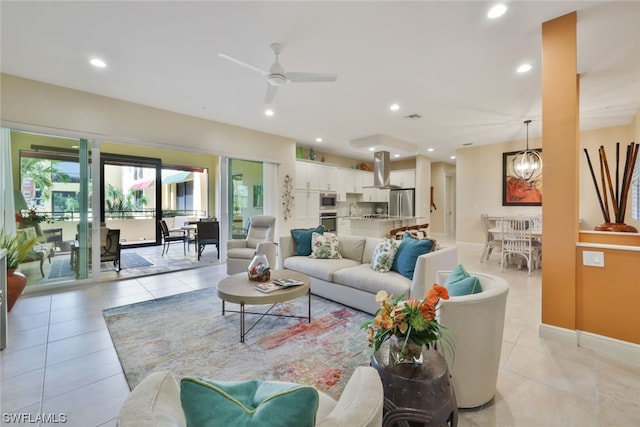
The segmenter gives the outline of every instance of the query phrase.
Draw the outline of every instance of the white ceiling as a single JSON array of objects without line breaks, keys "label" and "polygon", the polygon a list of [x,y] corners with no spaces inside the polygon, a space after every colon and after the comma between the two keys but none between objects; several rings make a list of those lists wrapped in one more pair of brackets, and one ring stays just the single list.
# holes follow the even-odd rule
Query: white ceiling
[{"label": "white ceiling", "polygon": [[[578,71],[581,75],[581,129],[589,129],[630,123],[640,104],[640,2],[582,1],[509,1],[506,15],[490,22],[485,16],[493,2],[476,1],[288,2],[222,2],[218,1],[174,2],[35,2],[1,1],[1,72],[293,138],[299,143],[323,151],[361,159],[371,157],[366,148],[352,149],[348,141],[381,134],[416,146],[415,153],[427,154],[435,160],[446,160],[465,144],[488,144],[525,138],[524,119],[532,119],[530,138],[541,135],[541,23],[570,12],[578,10]],[[277,114],[270,118],[263,115],[266,83],[259,74],[217,56],[221,52],[266,69],[275,60],[269,46],[273,41],[285,45],[279,61],[287,71],[338,73],[337,82],[292,84],[280,88],[272,105]],[[87,64],[94,55],[103,58],[109,66],[101,71]],[[517,74],[514,69],[523,62],[530,62],[534,67],[528,74]],[[417,113],[423,118],[410,121],[402,117]],[[395,102],[402,108],[392,113],[388,107]]]}]

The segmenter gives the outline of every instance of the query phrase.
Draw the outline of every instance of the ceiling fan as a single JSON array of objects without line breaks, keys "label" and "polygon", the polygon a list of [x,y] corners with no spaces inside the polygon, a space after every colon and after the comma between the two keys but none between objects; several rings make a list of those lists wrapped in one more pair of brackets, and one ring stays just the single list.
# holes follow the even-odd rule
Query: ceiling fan
[{"label": "ceiling fan", "polygon": [[280,43],[272,43],[270,46],[275,56],[275,61],[271,67],[267,70],[261,68],[245,62],[225,54],[219,53],[219,56],[242,66],[260,73],[266,80],[268,84],[265,99],[265,104],[271,104],[279,86],[282,86],[288,83],[328,82],[334,82],[337,78],[337,74],[298,72],[286,72],[278,61],[278,56],[281,52],[283,47]]}]

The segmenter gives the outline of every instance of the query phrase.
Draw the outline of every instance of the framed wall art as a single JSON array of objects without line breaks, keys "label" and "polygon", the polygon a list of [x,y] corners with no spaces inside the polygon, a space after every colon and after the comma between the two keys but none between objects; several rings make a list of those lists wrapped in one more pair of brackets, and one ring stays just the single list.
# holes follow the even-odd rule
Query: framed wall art
[{"label": "framed wall art", "polygon": [[[520,151],[503,153],[503,167],[502,190],[502,206],[542,206],[542,174],[533,180],[530,181],[518,178],[513,170],[513,159]],[[542,152],[541,148],[534,151]]]}]

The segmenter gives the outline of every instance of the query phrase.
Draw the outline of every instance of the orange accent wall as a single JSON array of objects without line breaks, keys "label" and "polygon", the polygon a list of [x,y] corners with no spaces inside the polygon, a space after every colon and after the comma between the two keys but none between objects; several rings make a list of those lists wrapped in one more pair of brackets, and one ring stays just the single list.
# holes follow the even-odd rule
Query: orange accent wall
[{"label": "orange accent wall", "polygon": [[544,197],[542,210],[543,218],[544,266],[542,270],[542,323],[574,330],[576,323],[576,245],[578,233],[579,155],[579,87],[577,71],[577,45],[576,34],[577,16],[574,12],[542,24],[542,128],[544,175]]},{"label": "orange accent wall", "polygon": [[[577,247],[576,253],[580,262],[576,269],[577,274],[576,301],[577,310],[576,329],[637,344],[640,344],[640,276],[637,271],[637,266],[640,259],[640,251],[620,250],[599,248]],[[604,268],[587,266],[582,266],[582,255],[585,250],[602,252],[604,256]]]}]

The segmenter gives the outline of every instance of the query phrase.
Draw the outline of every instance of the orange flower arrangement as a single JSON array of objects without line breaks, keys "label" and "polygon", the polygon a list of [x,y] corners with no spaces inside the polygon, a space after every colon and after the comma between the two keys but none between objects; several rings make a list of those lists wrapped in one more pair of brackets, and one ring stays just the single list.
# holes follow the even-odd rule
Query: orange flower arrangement
[{"label": "orange flower arrangement", "polygon": [[442,286],[435,284],[428,291],[424,300],[412,299],[403,299],[404,295],[395,299],[384,290],[377,292],[376,300],[380,305],[374,318],[360,325],[363,329],[367,329],[369,344],[376,352],[383,343],[394,335],[400,339],[404,340],[403,349],[409,341],[421,346],[431,347],[438,343],[442,343],[444,326],[440,325],[436,318],[437,305],[440,299],[449,299],[448,290]]}]

